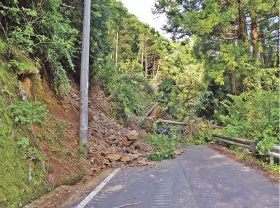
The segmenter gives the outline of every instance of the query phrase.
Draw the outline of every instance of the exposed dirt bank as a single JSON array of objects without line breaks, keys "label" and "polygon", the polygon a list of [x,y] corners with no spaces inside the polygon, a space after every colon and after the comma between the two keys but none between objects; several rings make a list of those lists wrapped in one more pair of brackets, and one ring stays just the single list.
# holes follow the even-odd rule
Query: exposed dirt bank
[{"label": "exposed dirt bank", "polygon": [[[59,142],[63,151],[55,151],[43,142],[40,143],[41,148],[47,156],[47,160],[50,165],[50,170],[48,176],[47,186],[50,188],[60,187],[48,195],[38,200],[27,206],[29,208],[34,208],[36,207],[45,208],[59,207],[79,190],[81,192],[85,190],[85,187],[92,186],[93,181],[99,181],[94,178],[104,171],[105,176],[108,168],[126,166],[124,165],[135,166],[152,166],[153,164],[147,160],[146,156],[152,149],[150,146],[143,142],[143,140],[147,134],[139,129],[135,130],[131,128],[127,128],[115,122],[112,115],[113,109],[110,99],[107,97],[101,88],[96,86],[91,89],[89,101],[90,105],[89,110],[89,142],[90,140],[88,159],[82,158],[79,152],[79,91],[77,86],[72,86],[72,90],[68,97],[62,100],[58,99],[45,83],[44,86],[43,99],[47,105],[52,118],[49,123],[53,125],[61,124],[63,127],[61,137]],[[99,177],[102,178],[102,173]]]}]

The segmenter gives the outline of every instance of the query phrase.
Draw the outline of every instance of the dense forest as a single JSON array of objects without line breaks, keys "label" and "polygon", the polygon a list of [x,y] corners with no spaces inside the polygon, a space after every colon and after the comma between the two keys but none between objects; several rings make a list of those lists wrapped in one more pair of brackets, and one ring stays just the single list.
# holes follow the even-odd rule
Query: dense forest
[{"label": "dense forest", "polygon": [[[196,108],[196,114],[214,120],[220,125],[224,126],[223,133],[232,136],[237,136],[259,141],[259,150],[262,154],[266,154],[267,150],[274,144],[279,143],[278,107],[279,73],[279,19],[278,14],[279,2],[275,1],[261,1],[257,0],[247,1],[177,1],[159,0],[156,4],[155,12],[167,14],[168,19],[168,23],[165,28],[169,32],[173,34],[173,38],[179,40],[192,46],[192,57],[196,59],[203,67],[203,82],[205,82],[205,90],[200,91],[200,100]],[[188,67],[186,71],[191,70]]]},{"label": "dense forest", "polygon": [[[115,119],[125,126],[130,116],[142,116],[151,103],[158,102],[169,119],[191,123],[198,119],[203,128],[198,127],[186,134],[174,134],[184,140],[194,140],[194,144],[209,142],[213,131],[225,135],[258,141],[258,152],[263,161],[267,161],[268,150],[279,142],[279,18],[278,14],[279,2],[275,0],[238,0],[234,1],[212,0],[157,0],[154,11],[155,14],[166,14],[168,21],[164,29],[173,35],[171,41],[149,26],[141,22],[117,0],[94,0],[92,4],[91,12],[90,83],[101,87],[115,104]],[[34,84],[30,95],[21,89],[25,88],[18,82],[28,77],[36,83],[46,80],[58,99],[67,99],[72,87],[71,82],[79,83],[80,73],[83,9],[83,4],[77,0],[1,0],[0,5],[0,154],[1,159],[0,168],[0,207],[19,207],[45,192],[44,188],[46,173],[43,154],[32,138],[34,133],[34,125],[44,126],[44,120],[49,117],[44,104],[40,102],[40,86]],[[35,169],[33,183],[26,180],[29,170]],[[166,146],[174,145],[168,137]],[[157,141],[156,135],[152,133],[151,140]],[[19,181],[15,186],[14,181]]]}]

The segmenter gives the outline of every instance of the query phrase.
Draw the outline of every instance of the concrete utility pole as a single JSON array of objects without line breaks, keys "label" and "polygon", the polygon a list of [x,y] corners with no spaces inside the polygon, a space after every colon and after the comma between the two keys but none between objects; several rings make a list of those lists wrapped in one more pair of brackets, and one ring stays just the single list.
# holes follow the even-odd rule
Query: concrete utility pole
[{"label": "concrete utility pole", "polygon": [[90,33],[90,20],[91,4],[91,0],[85,0],[84,2],[84,6],[83,35],[82,48],[81,67],[80,88],[80,145],[82,145],[84,149],[85,156],[87,155],[88,133],[88,101],[89,79],[89,65]]}]

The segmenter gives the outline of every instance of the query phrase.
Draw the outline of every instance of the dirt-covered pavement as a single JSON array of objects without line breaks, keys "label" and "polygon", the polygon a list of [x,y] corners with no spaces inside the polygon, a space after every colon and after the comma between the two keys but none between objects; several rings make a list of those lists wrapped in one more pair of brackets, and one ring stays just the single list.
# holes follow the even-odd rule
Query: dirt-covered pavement
[{"label": "dirt-covered pavement", "polygon": [[[226,157],[205,146],[193,146],[185,149],[184,153],[175,160],[163,161],[157,168],[124,168],[113,177],[109,182],[85,207],[90,208],[104,208],[123,207],[146,208],[246,208],[279,208],[279,194],[278,183],[273,182],[256,170],[252,169],[241,164]],[[77,201],[64,207],[74,207],[82,201],[90,191]]]}]

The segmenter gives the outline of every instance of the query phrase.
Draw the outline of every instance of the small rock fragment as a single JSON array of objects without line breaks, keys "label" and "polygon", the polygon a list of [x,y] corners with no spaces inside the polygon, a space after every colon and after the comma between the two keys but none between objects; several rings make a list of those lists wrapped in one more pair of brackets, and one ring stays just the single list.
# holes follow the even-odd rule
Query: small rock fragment
[{"label": "small rock fragment", "polygon": [[137,131],[133,130],[134,131],[129,131],[126,136],[128,139],[128,140],[133,141],[137,140],[139,137],[139,133]]},{"label": "small rock fragment", "polygon": [[126,155],[127,156],[125,156],[121,158],[121,162],[126,163],[132,161],[132,158]]},{"label": "small rock fragment", "polygon": [[108,154],[106,158],[110,160],[111,161],[119,161],[120,160],[122,156],[118,154],[109,154],[109,156]]},{"label": "small rock fragment", "polygon": [[175,152],[175,155],[181,155],[185,152],[182,150],[175,150],[174,154]]}]

